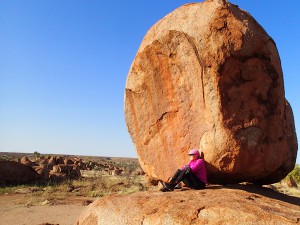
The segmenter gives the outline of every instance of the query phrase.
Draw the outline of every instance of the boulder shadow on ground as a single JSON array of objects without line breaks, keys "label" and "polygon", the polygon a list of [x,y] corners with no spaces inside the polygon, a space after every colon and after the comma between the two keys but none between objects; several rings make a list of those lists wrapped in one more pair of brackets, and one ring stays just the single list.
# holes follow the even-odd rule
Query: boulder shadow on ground
[{"label": "boulder shadow on ground", "polygon": [[[224,185],[223,188],[233,189],[237,189],[246,191],[254,194],[258,194],[263,196],[281,201],[292,204],[298,206],[300,206],[300,198],[295,196],[290,196],[276,191],[270,188],[264,187],[258,185],[252,184],[227,184],[229,185]],[[208,189],[210,188],[208,185]]]}]

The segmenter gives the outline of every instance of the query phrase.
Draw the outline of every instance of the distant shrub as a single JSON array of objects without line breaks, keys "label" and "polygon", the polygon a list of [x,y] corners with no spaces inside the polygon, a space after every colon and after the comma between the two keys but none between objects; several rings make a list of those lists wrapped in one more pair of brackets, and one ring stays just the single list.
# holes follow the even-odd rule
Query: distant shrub
[{"label": "distant shrub", "polygon": [[40,153],[36,151],[32,154],[37,158],[41,157],[40,156]]},{"label": "distant shrub", "polygon": [[97,164],[96,166],[94,166],[93,170],[98,171],[102,170],[101,169],[101,166],[100,168]]}]

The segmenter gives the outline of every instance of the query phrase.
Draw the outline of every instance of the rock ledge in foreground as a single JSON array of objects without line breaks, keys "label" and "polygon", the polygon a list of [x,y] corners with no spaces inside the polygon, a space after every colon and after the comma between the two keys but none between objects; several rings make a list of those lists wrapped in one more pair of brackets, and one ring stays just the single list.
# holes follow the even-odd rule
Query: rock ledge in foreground
[{"label": "rock ledge in foreground", "polygon": [[135,193],[130,195],[118,196],[110,196],[97,200],[86,208],[77,221],[77,225],[96,225],[114,224],[118,225],[125,224],[161,225],[166,224],[180,225],[191,224],[289,224],[294,224],[300,221],[300,199],[295,197],[287,196],[276,192],[270,189],[253,186],[236,185],[227,187],[219,186],[212,186],[205,190],[177,191],[170,193],[164,193],[155,191]]}]

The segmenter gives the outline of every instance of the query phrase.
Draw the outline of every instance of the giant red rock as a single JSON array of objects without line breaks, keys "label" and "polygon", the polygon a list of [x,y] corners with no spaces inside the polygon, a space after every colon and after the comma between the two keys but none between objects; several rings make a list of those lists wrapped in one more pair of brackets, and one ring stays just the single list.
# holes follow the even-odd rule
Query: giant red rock
[{"label": "giant red rock", "polygon": [[224,0],[209,0],[202,3],[186,4],[169,14],[159,21],[148,31],[141,44],[128,74],[125,91],[125,117],[129,133],[135,146],[141,166],[146,173],[155,179],[166,180],[173,174],[175,170],[187,162],[187,151],[192,148],[199,148],[203,151],[207,167],[208,179],[209,183],[236,183],[244,181],[265,184],[277,182],[287,175],[294,167],[297,153],[297,143],[293,116],[291,107],[285,98],[283,77],[280,59],[275,42],[250,14]]}]

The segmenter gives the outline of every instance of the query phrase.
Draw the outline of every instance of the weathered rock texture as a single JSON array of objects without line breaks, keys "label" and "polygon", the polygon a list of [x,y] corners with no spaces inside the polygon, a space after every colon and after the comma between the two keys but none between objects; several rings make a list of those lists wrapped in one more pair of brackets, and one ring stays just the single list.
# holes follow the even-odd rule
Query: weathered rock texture
[{"label": "weathered rock texture", "polygon": [[157,179],[166,180],[173,174],[175,170],[188,160],[187,153],[190,148],[200,148],[203,152],[207,163],[208,179],[210,183],[228,183],[246,181],[265,184],[279,181],[294,168],[297,151],[297,144],[292,111],[289,103],[285,100],[283,78],[280,59],[275,43],[262,27],[246,12],[223,0],[214,0],[184,5],[157,22],[148,32],[142,42],[128,74],[125,92],[125,116],[128,129],[137,151],[139,160],[144,171],[149,175]]},{"label": "weathered rock texture", "polygon": [[191,191],[167,193],[155,192],[144,192],[121,196],[112,196],[99,199],[95,201],[84,210],[77,221],[77,225],[97,225],[114,224],[118,225],[129,224],[158,225],[169,224],[175,225],[206,224],[241,224],[245,225],[250,224],[296,224],[300,219],[300,202],[299,198],[286,196],[263,188],[245,187],[245,190],[239,190],[228,188],[220,188],[197,191]]}]

